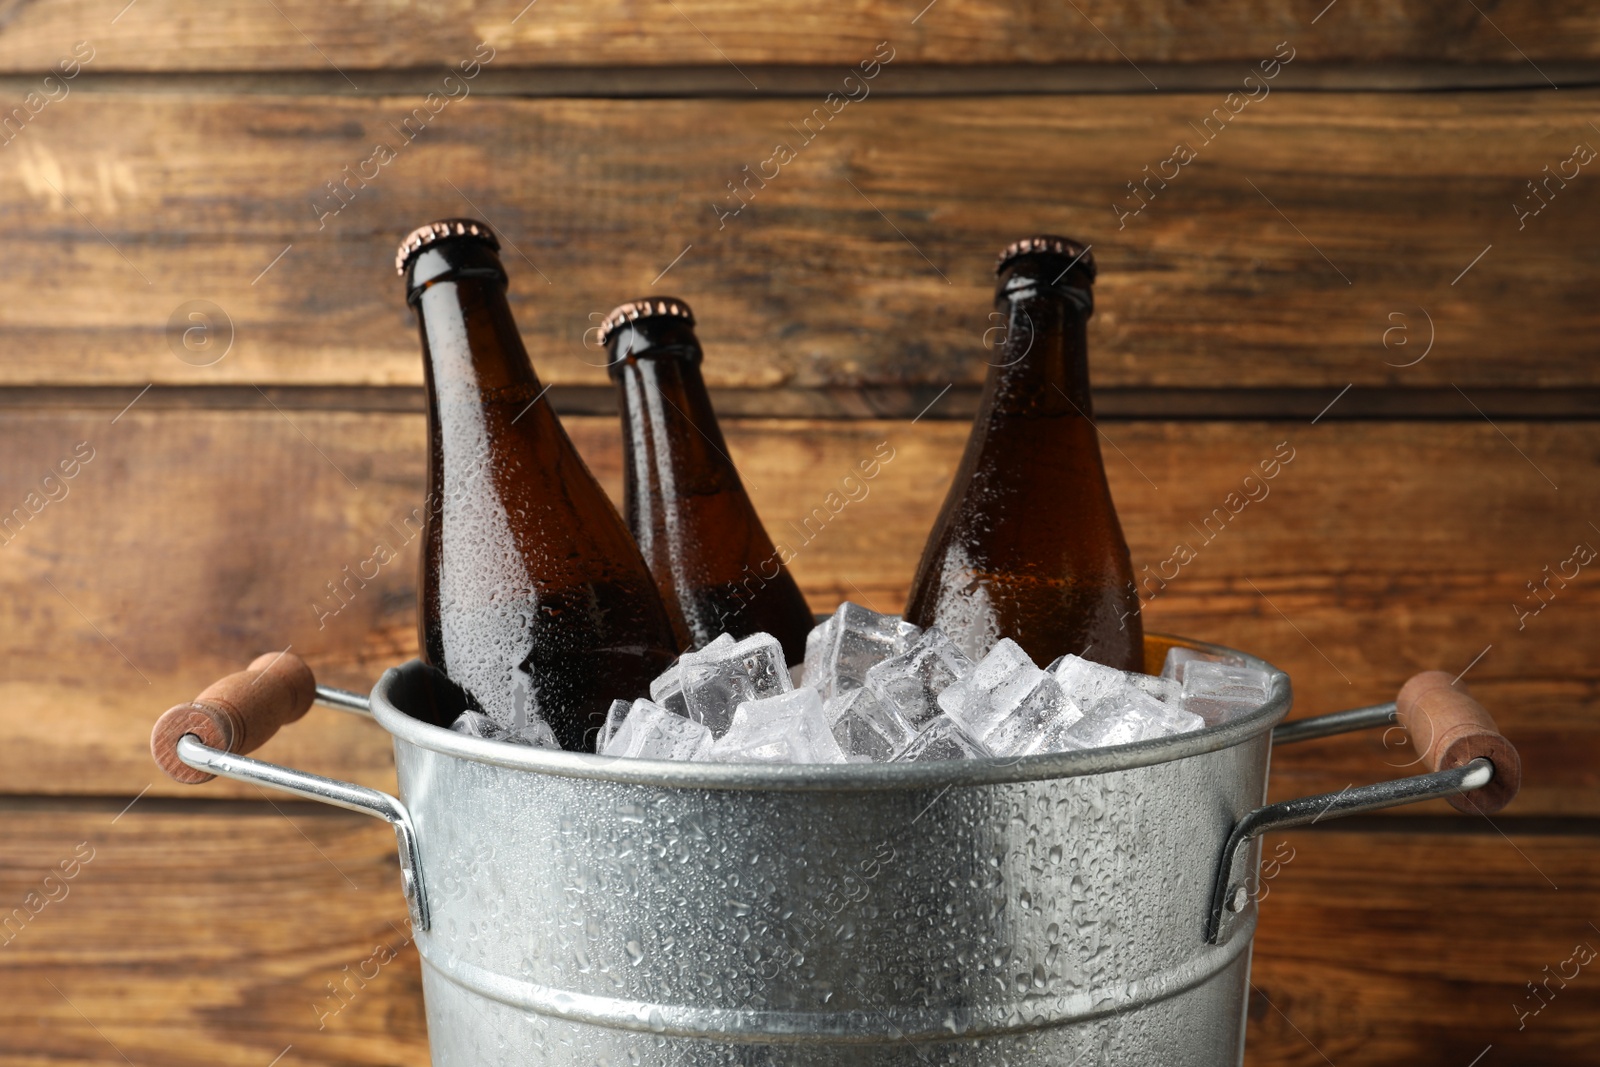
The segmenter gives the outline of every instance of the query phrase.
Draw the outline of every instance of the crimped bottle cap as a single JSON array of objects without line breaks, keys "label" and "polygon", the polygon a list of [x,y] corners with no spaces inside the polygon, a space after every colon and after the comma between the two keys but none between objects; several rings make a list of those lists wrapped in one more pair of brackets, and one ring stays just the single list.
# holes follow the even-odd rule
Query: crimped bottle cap
[{"label": "crimped bottle cap", "polygon": [[606,345],[615,331],[626,323],[659,316],[680,318],[692,326],[695,322],[693,314],[686,302],[672,297],[638,299],[622,304],[609,313],[600,326],[599,343]]},{"label": "crimped bottle cap", "polygon": [[1014,259],[1025,254],[1048,253],[1060,254],[1077,261],[1076,265],[1086,270],[1091,281],[1096,277],[1096,266],[1090,249],[1078,241],[1065,237],[1045,234],[1029,237],[1011,243],[999,255],[995,269],[997,275]]},{"label": "crimped bottle cap", "polygon": [[403,277],[408,260],[419,251],[440,240],[457,237],[472,237],[486,243],[497,252],[500,248],[497,238],[486,224],[472,219],[459,218],[434,221],[419,227],[406,236],[399,246],[395,262],[397,273]]}]

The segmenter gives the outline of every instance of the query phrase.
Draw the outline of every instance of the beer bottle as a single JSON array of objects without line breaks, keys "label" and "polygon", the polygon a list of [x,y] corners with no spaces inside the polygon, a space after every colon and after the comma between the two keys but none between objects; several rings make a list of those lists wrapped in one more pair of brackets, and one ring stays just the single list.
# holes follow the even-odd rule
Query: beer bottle
[{"label": "beer bottle", "polygon": [[800,663],[813,622],[811,612],[759,519],[730,458],[699,368],[703,357],[688,304],[674,298],[648,298],[621,305],[604,320],[600,335],[610,354],[609,372],[619,388],[623,436],[625,516],[685,643],[699,648],[725,631],[737,639],[762,631],[777,637],[790,664]]},{"label": "beer bottle", "polygon": [[422,656],[468,694],[482,711],[513,729],[540,715],[566,749],[589,750],[613,699],[639,697],[679,651],[672,628],[647,567],[617,512],[575,449],[543,393],[511,315],[497,240],[485,224],[455,218],[422,226],[403,241],[395,261],[420,326],[427,396],[430,449],[419,621]]},{"label": "beer bottle", "polygon": [[1092,416],[1085,343],[1096,267],[1088,249],[1072,239],[1042,235],[1013,243],[999,256],[995,304],[1005,335],[988,371],[980,407],[959,467],[917,569],[905,617],[924,627],[936,624],[975,659],[1004,636],[1013,639],[1040,665],[1069,652],[1124,670],[1143,670],[1142,628],[1129,553],[1111,499]]}]

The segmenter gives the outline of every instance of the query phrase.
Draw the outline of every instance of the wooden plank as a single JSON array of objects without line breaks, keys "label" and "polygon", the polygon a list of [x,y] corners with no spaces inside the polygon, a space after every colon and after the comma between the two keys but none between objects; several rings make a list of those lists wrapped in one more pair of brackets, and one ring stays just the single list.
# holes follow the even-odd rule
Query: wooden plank
[{"label": "wooden plank", "polygon": [[[1600,985],[1569,961],[1577,944],[1600,950],[1600,933],[1590,924],[1600,898],[1591,838],[1500,836],[1491,831],[1476,835],[1301,833],[1267,838],[1265,855],[1279,857],[1278,876],[1267,883],[1253,966],[1246,1064],[1297,1067],[1425,1063],[1468,1065],[1494,1045],[1484,1062],[1600,1064]],[[1549,974],[1580,972],[1564,989],[1559,978],[1543,985]],[[1541,987],[1537,1000],[1527,984]]]},{"label": "wooden plank", "polygon": [[[419,966],[398,881],[393,832],[375,820],[309,804],[247,805],[242,813],[207,814],[204,805],[164,810],[146,799],[118,818],[119,803],[92,808],[8,811],[7,863],[0,867],[0,898],[13,922],[3,935],[6,966],[0,969],[0,1055],[18,1067],[119,1062],[263,1067],[294,1045],[285,1061],[300,1064],[427,1064]],[[62,879],[60,864],[85,858],[71,879]],[[15,908],[37,913],[18,923]]]},{"label": "wooden plank", "polygon": [[[1546,609],[1519,621],[1512,604],[1537,605],[1525,586],[1568,559],[1577,542],[1600,543],[1584,508],[1600,488],[1594,423],[1134,423],[1108,425],[1107,466],[1137,565],[1158,572],[1186,544],[1195,555],[1147,605],[1148,627],[1218,641],[1260,654],[1291,672],[1301,715],[1384,701],[1417,669],[1463,670],[1524,753],[1527,787],[1513,814],[1597,814],[1600,678],[1583,636],[1600,624],[1600,591],[1585,570],[1565,588],[1553,581]],[[89,442],[95,457],[0,550],[0,655],[10,666],[0,686],[0,788],[13,793],[182,793],[156,776],[143,746],[155,715],[263,651],[293,645],[331,683],[364,689],[383,669],[414,654],[415,547],[397,530],[422,498],[423,421],[417,414],[148,410],[136,405],[124,414],[0,411],[0,456],[6,457],[0,515],[19,504],[78,442]],[[896,611],[968,431],[963,424],[727,420],[729,444],[774,537],[790,542],[796,576],[818,611],[847,598]],[[321,709],[268,744],[267,758],[381,786],[390,779],[388,746],[372,725]],[[1313,794],[1410,772],[1377,733],[1282,749],[1272,775],[1277,795]],[[614,494],[621,478],[615,421],[607,418],[565,419],[583,451]],[[363,567],[381,541],[401,557],[337,599],[327,589]],[[883,441],[896,455],[875,480],[850,487],[842,479]],[[1269,482],[1244,481],[1284,443],[1296,457]],[[860,498],[832,516],[823,501],[841,487]],[[257,795],[248,789],[217,781],[205,795]],[[1231,515],[1246,491],[1267,495]]]},{"label": "wooden plank", "polygon": [[[822,97],[838,88],[840,65],[742,64],[738,68],[714,59],[708,65],[539,67],[487,65],[473,81],[473,95],[626,99],[706,97],[737,98]],[[873,92],[880,96],[968,96],[1153,93],[1152,82],[1164,93],[1228,92],[1240,87],[1241,62],[1141,62],[1138,67],[1097,62],[939,65],[895,59],[892,77],[879,77]],[[1594,87],[1599,80],[1592,60],[1542,60],[1536,66],[1521,58],[1467,64],[1432,60],[1320,62],[1300,56],[1275,79],[1275,92],[1431,92]],[[436,88],[442,73],[438,66],[363,70],[357,84],[335,69],[97,71],[90,65],[70,82],[73,93],[263,94],[273,96],[423,96]],[[0,73],[0,101],[20,99],[39,88],[39,73]],[[1258,63],[1255,57],[1243,61],[1245,71]]]},{"label": "wooden plank", "polygon": [[[1224,95],[865,99],[834,116],[808,144],[796,131],[821,100],[461,100],[444,105],[412,143],[398,129],[420,100],[85,93],[49,106],[0,155],[0,211],[9,239],[0,279],[31,296],[0,309],[10,346],[0,385],[179,385],[415,385],[420,379],[417,342],[389,264],[398,234],[441,213],[480,212],[506,233],[516,311],[542,374],[556,385],[605,386],[604,359],[583,345],[585,330],[623,298],[671,289],[697,307],[713,385],[751,390],[974,387],[983,374],[993,254],[1009,238],[1047,228],[1091,240],[1102,270],[1091,334],[1096,384],[1116,388],[1253,387],[1342,390],[1348,385],[1468,391],[1600,385],[1586,340],[1600,325],[1587,281],[1600,267],[1600,201],[1542,176],[1573,156],[1600,92],[1411,95],[1273,94],[1250,105],[1205,143],[1196,129]],[[1130,183],[1170,158],[1179,140],[1201,147],[1136,217]],[[801,145],[763,189],[751,178],[745,208],[728,184],[760,169],[780,140]],[[1512,207],[1534,179],[1551,181],[1548,206],[1520,222]],[[211,347],[191,353],[179,341],[203,335],[211,314]],[[384,143],[394,159],[356,174]],[[328,186],[348,179],[342,202]]]},{"label": "wooden plank", "polygon": [[[36,893],[56,896],[11,935],[0,972],[0,1050],[16,1067],[53,1067],[120,1062],[262,1067],[292,1044],[294,1064],[423,1064],[427,1060],[417,955],[408,943],[390,831],[372,819],[310,806],[174,804],[146,799],[118,818],[119,804],[7,803],[7,864],[0,868],[0,900],[9,911]],[[1600,1063],[1600,989],[1583,970],[1518,1030],[1515,1008],[1532,1006],[1527,985],[1559,969],[1579,943],[1600,947],[1590,922],[1600,904],[1592,838],[1522,834],[1510,823],[1512,835],[1300,832],[1265,842],[1279,863],[1266,887],[1254,964],[1247,1062],[1274,1065],[1433,1063],[1467,1064],[1491,1042],[1501,1062]],[[44,875],[85,854],[74,877],[45,887]],[[346,980],[365,965],[368,981]]]},{"label": "wooden plank", "polygon": [[1572,0],[1540,6],[1528,1],[1494,5],[1492,19],[1473,7],[1442,9],[1419,0],[1350,0],[1329,11],[1283,1],[1198,7],[1171,0],[1129,8],[1103,0],[1074,5],[990,2],[945,5],[837,3],[797,11],[773,0],[686,4],[680,7],[546,0],[532,11],[517,3],[452,2],[399,7],[371,2],[329,7],[301,0],[221,11],[195,1],[130,7],[72,1],[23,7],[12,13],[0,58],[0,70],[44,70],[80,38],[93,41],[97,66],[117,70],[333,70],[355,76],[370,68],[451,65],[492,41],[497,64],[534,66],[741,64],[853,64],[888,39],[911,61],[942,64],[1087,62],[1108,64],[1213,61],[1254,62],[1287,37],[1319,61],[1528,62],[1596,57],[1597,22],[1593,9]]}]

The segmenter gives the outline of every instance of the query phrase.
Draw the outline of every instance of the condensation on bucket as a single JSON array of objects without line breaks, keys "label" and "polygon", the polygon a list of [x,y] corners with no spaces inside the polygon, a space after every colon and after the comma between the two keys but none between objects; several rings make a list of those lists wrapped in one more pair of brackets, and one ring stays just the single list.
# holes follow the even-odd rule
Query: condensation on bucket
[{"label": "condensation on bucket", "polygon": [[1244,952],[1212,982],[1126,1014],[1106,1016],[1068,1026],[976,1040],[951,1040],[883,1045],[804,1043],[732,1044],[618,1030],[605,1031],[519,1010],[473,995],[426,967],[423,975],[434,1064],[507,1067],[549,1063],[584,1063],[602,1067],[744,1067],[757,1064],[790,1067],[993,1067],[1105,1067],[1152,1064],[1196,1067],[1237,1063],[1241,1057],[1244,1019],[1233,990],[1247,987],[1249,955]]}]

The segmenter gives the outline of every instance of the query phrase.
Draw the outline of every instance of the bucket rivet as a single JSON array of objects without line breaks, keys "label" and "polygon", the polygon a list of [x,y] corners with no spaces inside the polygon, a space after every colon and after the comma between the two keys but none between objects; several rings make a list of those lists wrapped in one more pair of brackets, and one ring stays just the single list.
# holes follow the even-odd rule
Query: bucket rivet
[{"label": "bucket rivet", "polygon": [[1235,913],[1242,912],[1247,906],[1249,902],[1249,893],[1247,887],[1241,884],[1234,887],[1228,899],[1228,909]]}]

